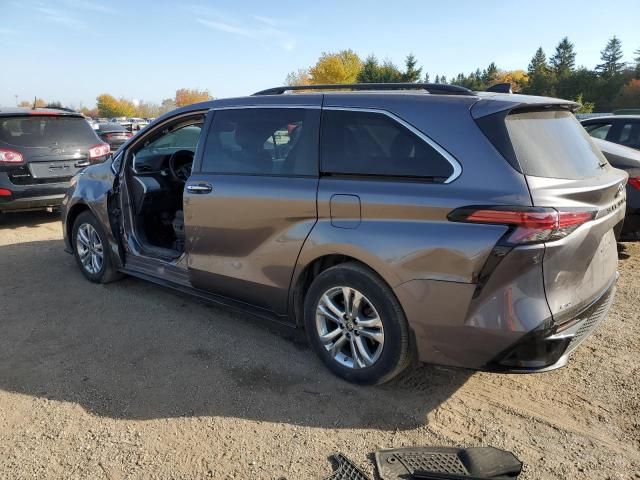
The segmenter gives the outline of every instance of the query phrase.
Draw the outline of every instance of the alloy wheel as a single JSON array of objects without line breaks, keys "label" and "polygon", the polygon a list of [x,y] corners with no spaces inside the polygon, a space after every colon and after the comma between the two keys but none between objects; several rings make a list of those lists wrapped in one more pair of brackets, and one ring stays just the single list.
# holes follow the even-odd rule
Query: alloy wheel
[{"label": "alloy wheel", "polygon": [[82,266],[90,274],[94,275],[100,272],[102,268],[104,260],[104,254],[102,242],[94,226],[88,223],[84,223],[77,229],[76,242],[76,250]]},{"label": "alloy wheel", "polygon": [[339,286],[328,290],[321,296],[316,308],[316,328],[319,339],[334,360],[343,366],[354,369],[359,369],[369,367],[376,363],[382,352],[384,344],[384,332],[382,320],[372,302],[359,291],[351,287]]}]

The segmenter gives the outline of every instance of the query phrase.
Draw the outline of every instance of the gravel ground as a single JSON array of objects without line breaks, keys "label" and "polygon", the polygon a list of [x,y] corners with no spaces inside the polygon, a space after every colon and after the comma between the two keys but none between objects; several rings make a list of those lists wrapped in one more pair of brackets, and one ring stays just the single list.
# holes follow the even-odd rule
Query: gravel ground
[{"label": "gravel ground", "polygon": [[53,214],[38,213],[6,216],[0,225],[0,478],[93,479],[320,479],[332,471],[327,456],[340,450],[373,475],[370,453],[379,448],[418,445],[476,446],[490,445],[511,450],[526,464],[522,479],[640,479],[640,244],[628,244],[620,256],[620,278],[617,298],[607,321],[576,351],[567,367],[550,373],[524,376],[485,374],[425,365],[383,387],[355,387],[330,375],[296,335],[131,277],[110,285],[94,285],[84,280],[71,257],[63,252],[60,224]]}]

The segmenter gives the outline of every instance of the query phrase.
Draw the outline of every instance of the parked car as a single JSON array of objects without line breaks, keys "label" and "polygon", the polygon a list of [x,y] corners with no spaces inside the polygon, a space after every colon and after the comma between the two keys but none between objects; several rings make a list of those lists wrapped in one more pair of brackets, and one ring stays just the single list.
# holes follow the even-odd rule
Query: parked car
[{"label": "parked car", "polygon": [[130,138],[134,135],[124,127],[118,123],[112,122],[108,123],[100,123],[97,127],[96,132],[101,139],[106,143],[108,143],[112,151],[116,150]]},{"label": "parked car", "polygon": [[600,149],[611,165],[616,168],[626,171],[629,176],[626,188],[626,212],[624,224],[621,233],[621,240],[640,240],[640,152],[634,149],[596,138],[594,138],[594,142]]},{"label": "parked car", "polygon": [[140,118],[129,118],[130,123],[131,121],[132,131],[137,131],[145,127],[149,122],[144,119]]},{"label": "parked car", "polygon": [[130,120],[124,117],[114,117],[109,120],[110,123],[116,123],[124,127],[129,131],[132,131],[132,124]]},{"label": "parked car", "polygon": [[74,255],[83,274],[90,282],[110,282],[123,272],[268,319],[304,328],[312,347],[329,369],[349,381],[366,384],[385,382],[409,366],[416,354],[419,361],[493,371],[524,372],[544,371],[564,365],[569,355],[603,320],[612,302],[617,274],[616,229],[624,219],[626,173],[611,167],[572,114],[576,102],[504,93],[477,93],[458,86],[423,84],[347,85],[343,86],[280,87],[242,98],[209,101],[174,110],[128,141],[110,162],[88,168],[73,184],[64,200],[63,221],[66,250]]},{"label": "parked car", "polygon": [[52,109],[44,109],[2,108],[0,112],[0,212],[42,209],[60,206],[72,176],[88,165],[105,160],[109,153],[109,146],[101,141],[81,114]]},{"label": "parked car", "polygon": [[592,137],[597,138],[636,149],[640,149],[640,115],[614,115],[603,117],[591,118],[580,121],[584,127]]}]

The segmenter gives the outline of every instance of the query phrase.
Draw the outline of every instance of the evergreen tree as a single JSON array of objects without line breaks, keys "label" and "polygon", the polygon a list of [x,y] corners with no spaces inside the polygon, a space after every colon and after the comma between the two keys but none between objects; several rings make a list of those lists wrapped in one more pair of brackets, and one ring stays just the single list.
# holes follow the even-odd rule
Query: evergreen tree
[{"label": "evergreen tree", "polygon": [[442,75],[440,79],[440,83],[445,84],[447,84],[448,83],[445,75]]},{"label": "evergreen tree", "polygon": [[416,82],[420,80],[422,72],[422,68],[416,68],[417,64],[417,60],[413,54],[409,54],[405,60],[405,70],[402,74],[401,80],[404,82]]},{"label": "evergreen tree", "polygon": [[424,82],[426,83],[430,83],[430,76],[428,72],[425,72]]},{"label": "evergreen tree", "polygon": [[439,75],[436,75],[435,79],[435,83],[438,84],[440,83],[440,79]]},{"label": "evergreen tree", "polygon": [[367,57],[364,62],[361,70],[358,75],[357,80],[358,83],[374,83],[378,81],[378,72],[380,67],[377,58],[372,54]]},{"label": "evergreen tree", "polygon": [[558,45],[554,54],[551,58],[550,61],[552,68],[557,77],[561,77],[566,76],[574,70],[575,66],[575,59],[576,55],[573,44],[569,41],[568,37],[564,37]]},{"label": "evergreen tree", "polygon": [[542,47],[539,47],[534,55],[531,60],[528,66],[528,74],[531,76],[538,73],[547,73],[549,67],[548,66],[546,56]]},{"label": "evergreen tree", "polygon": [[626,66],[626,62],[621,62],[623,55],[621,41],[614,35],[608,42],[605,48],[601,52],[601,59],[604,63],[597,65],[596,70],[606,79],[611,79],[621,74]]},{"label": "evergreen tree", "polygon": [[487,69],[483,71],[481,79],[484,85],[485,89],[495,84],[495,80],[498,74],[498,69],[495,63],[491,62]]}]

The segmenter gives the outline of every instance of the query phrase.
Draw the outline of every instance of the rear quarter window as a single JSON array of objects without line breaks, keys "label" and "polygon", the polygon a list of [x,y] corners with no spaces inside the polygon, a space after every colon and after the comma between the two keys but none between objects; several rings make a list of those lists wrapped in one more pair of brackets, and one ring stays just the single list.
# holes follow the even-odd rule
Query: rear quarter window
[{"label": "rear quarter window", "polygon": [[323,111],[321,142],[321,168],[324,173],[408,177],[421,177],[442,182],[448,179],[453,173],[453,166],[431,145],[397,121],[383,113],[349,110],[328,110]]},{"label": "rear quarter window", "polygon": [[606,163],[606,159],[585,130],[570,111],[527,111],[508,115],[505,120],[506,126],[515,154],[524,174],[533,176],[572,179],[581,179],[598,175],[601,171],[601,165]]}]

